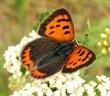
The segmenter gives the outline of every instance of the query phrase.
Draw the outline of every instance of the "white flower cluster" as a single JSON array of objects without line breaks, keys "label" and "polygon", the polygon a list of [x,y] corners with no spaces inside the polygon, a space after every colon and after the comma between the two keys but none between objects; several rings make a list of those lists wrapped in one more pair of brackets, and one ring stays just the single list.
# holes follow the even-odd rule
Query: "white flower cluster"
[{"label": "white flower cluster", "polygon": [[[29,82],[25,84],[20,90],[16,91],[11,95],[9,96],[110,96],[110,79],[105,76],[97,76],[98,82],[92,81],[87,84],[86,84],[84,79],[82,79],[79,75],[79,71],[76,72],[71,74],[63,74],[60,72],[50,77],[43,79],[36,79],[32,78],[31,81],[26,81]],[[18,77],[21,78],[22,74],[22,72],[20,70],[21,66],[20,55],[23,47],[29,42],[39,37],[35,32],[33,29],[32,31],[29,35],[29,37],[25,37],[21,40],[20,44],[19,44],[15,46],[10,46],[6,52],[5,50],[4,58],[5,56],[5,61],[4,68],[5,68],[11,73],[12,73],[14,78],[18,79]],[[20,80],[21,79],[17,80],[20,81]],[[16,83],[18,83],[17,81]]]},{"label": "white flower cluster", "polygon": [[18,91],[14,91],[13,95],[10,96],[24,96],[25,93],[25,96],[34,96],[35,93],[36,95],[37,96],[82,96],[84,91],[84,87],[82,87],[82,86],[85,81],[85,79],[84,81],[81,77],[77,76],[79,75],[79,72],[76,72],[70,75],[71,74],[61,74],[60,72],[55,75],[44,79],[37,80],[39,79],[35,79],[33,83],[27,83],[22,89]]},{"label": "white flower cluster", "polygon": [[110,29],[109,28],[105,28],[105,33],[101,33],[101,39],[103,39],[99,42],[98,43],[98,47],[99,45],[102,49],[102,53],[104,54],[107,54],[107,52],[110,52]]},{"label": "white flower cluster", "polygon": [[99,83],[97,87],[97,88],[100,92],[100,95],[103,96],[110,96],[110,78],[105,77],[107,76],[101,75],[103,76],[96,76],[96,77],[99,81]]},{"label": "white flower cluster", "polygon": [[58,73],[55,75],[45,79],[39,79],[41,80],[36,79],[31,83],[27,83],[22,89],[18,91],[14,91],[13,95],[9,95],[12,96],[110,96],[110,79],[103,75],[101,76],[96,76],[98,82],[97,83],[93,81],[92,81],[87,84],[85,84],[85,80],[80,77],[79,76],[79,71],[78,71],[74,73],[70,75],[71,74],[64,74],[66,75],[59,73]]},{"label": "white flower cluster", "polygon": [[20,43],[15,46],[9,46],[7,51],[6,49],[4,56],[5,60],[4,68],[8,69],[6,70],[13,74],[14,79],[15,78],[23,76],[22,75],[21,70],[20,72],[21,63],[20,58],[21,52],[24,46],[29,42],[37,38],[38,38],[38,36],[33,29],[31,33],[29,33],[29,36],[31,37],[23,37],[23,38]]}]

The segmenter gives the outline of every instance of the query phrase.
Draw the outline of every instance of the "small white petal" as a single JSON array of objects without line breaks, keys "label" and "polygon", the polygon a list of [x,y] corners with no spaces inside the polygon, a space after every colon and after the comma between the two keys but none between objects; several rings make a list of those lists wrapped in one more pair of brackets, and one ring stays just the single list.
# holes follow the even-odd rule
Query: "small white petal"
[{"label": "small white petal", "polygon": [[58,90],[54,92],[54,96],[62,96],[60,94],[60,90]]}]

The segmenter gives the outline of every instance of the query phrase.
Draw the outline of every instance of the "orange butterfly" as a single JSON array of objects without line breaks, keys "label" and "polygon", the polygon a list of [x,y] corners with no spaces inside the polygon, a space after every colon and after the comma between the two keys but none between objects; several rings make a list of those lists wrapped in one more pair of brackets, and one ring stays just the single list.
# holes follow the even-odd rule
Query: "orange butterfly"
[{"label": "orange butterfly", "polygon": [[58,9],[51,14],[40,26],[38,32],[42,37],[31,42],[25,46],[23,50],[21,55],[23,66],[28,66],[28,68],[30,71],[31,76],[35,77],[36,78],[44,78],[52,75],[56,73],[62,69],[62,72],[65,73],[70,73],[75,71],[79,69],[87,66],[91,64],[96,58],[95,54],[89,49],[83,46],[78,46],[74,39],[75,35],[73,24],[69,13],[68,12],[68,11],[63,8],[59,9]]}]

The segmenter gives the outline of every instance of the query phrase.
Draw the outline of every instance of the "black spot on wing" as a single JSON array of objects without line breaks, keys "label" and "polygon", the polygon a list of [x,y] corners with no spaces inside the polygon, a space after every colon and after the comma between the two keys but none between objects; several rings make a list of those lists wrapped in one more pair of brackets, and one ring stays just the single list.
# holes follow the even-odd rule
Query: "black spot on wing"
[{"label": "black spot on wing", "polygon": [[77,60],[80,61],[82,59],[80,58]]},{"label": "black spot on wing", "polygon": [[89,51],[88,53],[84,59],[81,60],[83,61],[87,60],[85,59],[88,58],[89,54],[91,54]]},{"label": "black spot on wing", "polygon": [[57,22],[61,22],[61,19],[58,19]]},{"label": "black spot on wing", "polygon": [[70,19],[66,19],[66,22],[70,22],[71,20]]},{"label": "black spot on wing", "polygon": [[53,34],[55,32],[53,31],[48,34]]},{"label": "black spot on wing", "polygon": [[68,29],[70,27],[67,25],[65,26],[63,26],[63,30]]},{"label": "black spot on wing", "polygon": [[66,19],[62,18],[64,19],[58,19],[57,22],[62,22],[63,21],[68,22],[72,21],[70,19]]},{"label": "black spot on wing", "polygon": [[59,23],[57,26],[56,24],[56,27],[60,27]]},{"label": "black spot on wing", "polygon": [[84,51],[80,53],[79,56],[81,56],[86,52]]},{"label": "black spot on wing", "polygon": [[81,51],[81,48],[77,53],[78,55]]},{"label": "black spot on wing", "polygon": [[64,34],[69,34],[70,32],[71,31],[68,31],[64,32]]},{"label": "black spot on wing", "polygon": [[73,63],[73,62],[73,61],[68,64],[69,65]]},{"label": "black spot on wing", "polygon": [[54,27],[55,26],[51,26],[50,29],[53,29]]},{"label": "black spot on wing", "polygon": [[72,64],[74,65],[78,64],[76,63],[76,62]]},{"label": "black spot on wing", "polygon": [[61,19],[61,21],[66,21],[66,19]]}]

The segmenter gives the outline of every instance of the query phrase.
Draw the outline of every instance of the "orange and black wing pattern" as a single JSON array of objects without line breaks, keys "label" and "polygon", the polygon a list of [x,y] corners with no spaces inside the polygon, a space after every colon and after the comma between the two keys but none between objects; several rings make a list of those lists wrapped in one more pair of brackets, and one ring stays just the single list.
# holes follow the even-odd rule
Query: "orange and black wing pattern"
[{"label": "orange and black wing pattern", "polygon": [[76,71],[81,68],[86,67],[91,64],[92,64],[92,63],[96,58],[95,54],[93,53],[95,52],[93,52],[89,49],[83,46],[77,46],[71,53],[68,58],[66,63],[65,64],[65,65],[62,71],[64,73],[70,73]]},{"label": "orange and black wing pattern", "polygon": [[75,71],[79,69],[87,66],[91,64],[96,58],[95,54],[91,50],[87,48],[82,46],[78,46],[74,39],[75,35],[74,28],[71,17],[70,16],[67,10],[63,8],[56,10],[49,15],[48,18],[43,21],[38,30],[38,34],[42,36],[42,37],[35,40],[34,40],[25,46],[21,54],[22,66],[27,66],[31,76],[37,78],[44,78],[52,75],[56,73],[61,70],[62,70],[63,73],[70,73]]},{"label": "orange and black wing pattern", "polygon": [[44,21],[39,28],[38,33],[42,36],[50,38],[58,42],[69,42],[73,40],[75,35],[74,29],[73,25],[72,20],[68,12],[68,11],[63,8],[59,9],[58,9],[51,14],[50,15],[45,21],[44,19]]}]

